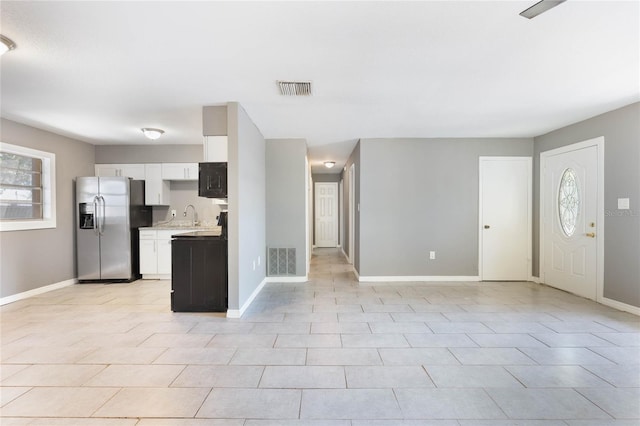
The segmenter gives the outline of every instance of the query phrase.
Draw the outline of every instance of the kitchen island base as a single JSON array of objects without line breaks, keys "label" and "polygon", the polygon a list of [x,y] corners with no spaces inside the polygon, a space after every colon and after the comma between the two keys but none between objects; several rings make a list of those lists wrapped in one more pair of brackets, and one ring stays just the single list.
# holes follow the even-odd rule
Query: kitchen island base
[{"label": "kitchen island base", "polygon": [[175,235],[172,241],[172,276],[171,309],[175,312],[227,312],[227,241],[218,236],[213,236],[208,232],[193,232],[184,234]]}]

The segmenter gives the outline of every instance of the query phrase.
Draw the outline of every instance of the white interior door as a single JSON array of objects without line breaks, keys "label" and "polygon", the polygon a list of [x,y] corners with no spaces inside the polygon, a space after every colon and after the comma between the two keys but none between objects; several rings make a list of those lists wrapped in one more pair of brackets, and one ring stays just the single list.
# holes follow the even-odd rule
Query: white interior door
[{"label": "white interior door", "polygon": [[338,196],[337,192],[338,187],[337,182],[315,182],[315,245],[318,247],[336,247],[338,242],[338,210],[337,206]]},{"label": "white interior door", "polygon": [[602,231],[597,230],[603,219],[600,215],[599,186],[599,148],[597,139],[542,153],[541,155],[541,280],[549,285],[593,300],[597,300],[599,258],[598,251],[598,239],[602,237]]},{"label": "white interior door", "polygon": [[531,184],[532,166],[531,157],[480,157],[480,173],[479,204],[480,221],[479,250],[480,258],[479,266],[481,279],[488,281],[524,281],[529,279],[531,268]]}]

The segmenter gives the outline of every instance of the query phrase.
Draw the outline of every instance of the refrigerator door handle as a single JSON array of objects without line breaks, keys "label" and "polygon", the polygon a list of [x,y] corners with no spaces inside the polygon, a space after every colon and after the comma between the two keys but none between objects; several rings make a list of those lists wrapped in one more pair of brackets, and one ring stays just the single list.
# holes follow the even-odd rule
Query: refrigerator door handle
[{"label": "refrigerator door handle", "polygon": [[100,201],[101,207],[101,212],[99,220],[99,226],[98,224],[99,234],[103,236],[104,231],[104,227],[106,215],[106,204],[103,196],[99,195],[98,197]]},{"label": "refrigerator door handle", "polygon": [[96,236],[100,235],[99,232],[99,218],[98,207],[99,201],[98,196],[94,196],[93,201],[93,210],[94,214],[93,227],[94,232]]}]

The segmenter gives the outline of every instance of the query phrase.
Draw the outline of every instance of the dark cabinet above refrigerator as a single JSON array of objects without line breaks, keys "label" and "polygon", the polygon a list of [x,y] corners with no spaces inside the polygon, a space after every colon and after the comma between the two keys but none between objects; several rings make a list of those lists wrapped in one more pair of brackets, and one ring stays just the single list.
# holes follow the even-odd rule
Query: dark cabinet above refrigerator
[{"label": "dark cabinet above refrigerator", "polygon": [[199,189],[198,194],[200,197],[215,198],[227,198],[227,162],[207,162],[205,163],[199,163]]}]

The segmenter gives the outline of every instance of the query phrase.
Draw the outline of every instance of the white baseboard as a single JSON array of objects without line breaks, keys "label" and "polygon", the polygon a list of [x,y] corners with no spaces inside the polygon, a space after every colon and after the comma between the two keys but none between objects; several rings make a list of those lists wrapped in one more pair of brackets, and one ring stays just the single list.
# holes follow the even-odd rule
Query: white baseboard
[{"label": "white baseboard", "polygon": [[437,281],[448,282],[480,281],[479,276],[360,276],[356,273],[359,282],[433,282]]},{"label": "white baseboard", "polygon": [[358,272],[355,267],[355,266],[352,265],[352,269],[355,275],[356,279],[356,280],[361,281],[362,281],[360,276]]},{"label": "white baseboard", "polygon": [[604,305],[623,311],[631,313],[640,316],[640,307],[638,307],[621,302],[611,299],[604,297],[598,302]]},{"label": "white baseboard", "polygon": [[347,261],[349,261],[349,257],[348,256],[344,250],[344,247],[341,247],[341,252]]},{"label": "white baseboard", "polygon": [[261,283],[257,287],[250,296],[240,309],[228,309],[226,314],[227,318],[240,318],[248,308],[266,284],[268,279],[265,277]]},{"label": "white baseboard", "polygon": [[265,278],[267,283],[300,283],[307,282],[308,280],[308,276],[306,275],[304,276],[285,276],[287,277],[281,276],[267,277]]},{"label": "white baseboard", "polygon": [[528,281],[533,282],[537,284],[542,284],[542,282],[539,277],[531,275],[528,280]]},{"label": "white baseboard", "polygon": [[41,294],[51,291],[66,287],[77,283],[77,279],[74,278],[34,289],[24,292],[13,295],[0,298],[0,306],[11,303]]}]

